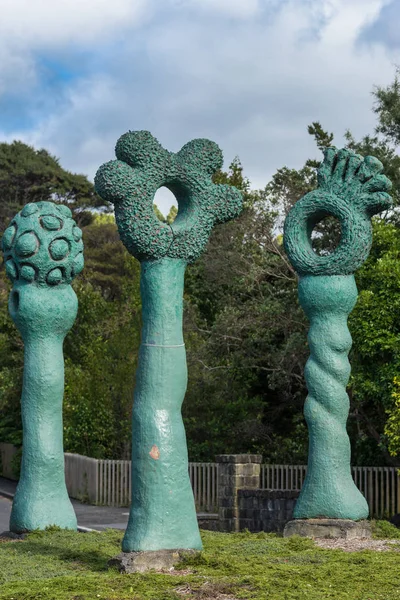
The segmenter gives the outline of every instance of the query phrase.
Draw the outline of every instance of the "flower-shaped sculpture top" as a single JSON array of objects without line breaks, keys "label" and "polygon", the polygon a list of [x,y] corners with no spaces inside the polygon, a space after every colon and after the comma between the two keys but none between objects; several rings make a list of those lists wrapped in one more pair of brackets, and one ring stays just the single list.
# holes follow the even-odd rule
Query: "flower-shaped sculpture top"
[{"label": "flower-shaped sculpture top", "polygon": [[[211,176],[222,167],[222,152],[214,142],[204,139],[196,139],[188,143],[177,153],[172,153],[164,149],[148,130],[125,133],[116,143],[116,155],[118,160],[108,162],[100,167],[95,178],[95,188],[102,198],[114,203],[117,225],[123,242],[130,253],[140,260],[157,259],[164,257],[177,258],[192,262],[201,254],[214,224],[224,222],[238,215],[242,207],[242,196],[239,190],[231,186],[214,184]],[[172,225],[160,222],[153,211],[153,202],[156,191],[165,185],[176,197],[179,207],[178,215]]]},{"label": "flower-shaped sculpture top", "polygon": [[[371,217],[381,211],[389,208],[393,202],[388,192],[391,188],[391,183],[387,177],[382,174],[383,166],[381,162],[372,156],[363,157],[345,149],[327,148],[324,153],[324,160],[318,171],[318,188],[307,194],[295,204],[286,218],[284,238],[285,248],[291,262],[299,275],[346,275],[354,273],[367,258],[372,241]],[[336,249],[329,255],[319,256],[313,251],[311,237],[313,229],[318,222],[330,215],[339,219],[341,227],[341,239]]]},{"label": "flower-shaped sculpture top", "polygon": [[73,278],[82,271],[84,264],[83,253],[82,232],[73,219],[71,211],[68,207],[50,202],[44,201],[28,204],[17,214],[5,231],[2,240],[2,247],[7,275],[13,283],[17,281],[54,286],[64,283],[70,284]]}]

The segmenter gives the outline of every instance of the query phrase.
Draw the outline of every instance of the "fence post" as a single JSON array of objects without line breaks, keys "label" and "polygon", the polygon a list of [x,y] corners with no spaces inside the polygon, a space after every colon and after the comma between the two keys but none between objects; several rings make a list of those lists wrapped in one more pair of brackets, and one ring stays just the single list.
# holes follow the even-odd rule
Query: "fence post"
[{"label": "fence post", "polygon": [[238,489],[256,489],[260,488],[260,472],[262,459],[262,455],[239,454],[241,455],[219,455],[215,457],[218,464],[218,486],[219,520],[219,527],[220,531],[239,531],[238,499],[237,495]]}]

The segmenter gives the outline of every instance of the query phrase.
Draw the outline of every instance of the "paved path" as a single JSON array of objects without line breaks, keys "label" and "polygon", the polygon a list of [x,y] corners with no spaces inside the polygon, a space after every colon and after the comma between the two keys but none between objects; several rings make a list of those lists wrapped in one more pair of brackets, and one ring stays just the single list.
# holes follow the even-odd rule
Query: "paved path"
[{"label": "paved path", "polygon": [[9,521],[11,510],[11,504],[12,504],[11,500],[1,497],[0,498],[0,533],[9,530]]},{"label": "paved path", "polygon": [[[71,500],[77,516],[78,524],[80,526],[98,530],[103,530],[107,528],[113,528],[125,530],[128,520],[129,509],[125,506],[124,508],[103,506],[94,506],[82,503],[76,500]],[[9,529],[9,518],[11,510],[11,499],[15,492],[16,486],[16,482],[0,477],[0,533]]]},{"label": "paved path", "polygon": [[[110,528],[125,530],[128,522],[129,508],[125,507],[96,506],[82,503],[74,499],[71,499],[78,521],[78,526],[98,530],[103,530]],[[11,510],[11,503],[17,486],[17,482],[0,477],[0,533],[9,529],[9,518]],[[198,513],[197,516],[200,521],[217,518],[217,515]]]}]

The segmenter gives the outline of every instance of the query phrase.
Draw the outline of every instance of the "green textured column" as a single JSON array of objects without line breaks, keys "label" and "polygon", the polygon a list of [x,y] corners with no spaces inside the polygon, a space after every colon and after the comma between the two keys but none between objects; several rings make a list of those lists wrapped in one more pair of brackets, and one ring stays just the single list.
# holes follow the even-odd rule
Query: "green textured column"
[{"label": "green textured column", "polygon": [[[366,501],[354,483],[350,465],[350,444],[346,428],[349,409],[349,400],[346,390],[351,370],[348,356],[352,340],[347,325],[347,319],[357,300],[357,290],[353,274],[368,256],[372,241],[371,216],[391,205],[391,199],[387,192],[392,185],[382,173],[382,164],[372,156],[364,158],[349,151],[330,148],[325,151],[325,158],[318,172],[318,189],[306,195],[294,205],[285,222],[284,244],[289,258],[300,277],[299,284],[299,300],[310,322],[308,338],[310,355],[304,372],[308,391],[304,412],[309,431],[309,450],[307,475],[294,512],[294,519],[329,518],[360,520],[368,517],[369,509]],[[341,225],[341,239],[336,249],[329,255],[318,255],[313,251],[311,236],[315,224],[328,215],[337,217]]]},{"label": "green textured column", "polygon": [[69,282],[83,269],[82,234],[71,217],[71,211],[66,207],[47,202],[27,204],[13,220],[3,235],[2,243],[7,274],[14,284],[9,299],[10,315],[21,333],[24,343],[24,371],[21,404],[23,431],[23,451],[20,478],[13,503],[10,521],[10,531],[19,532],[30,531],[56,525],[63,528],[77,529],[76,517],[66,489],[64,474],[62,407],[64,384],[63,340],[75,321],[77,310],[77,298]]},{"label": "green textured column", "polygon": [[185,432],[181,414],[181,407],[187,387],[187,365],[182,330],[183,292],[184,275],[186,263],[181,260],[166,258],[156,261],[143,261],[141,267],[141,290],[143,306],[143,326],[132,418],[132,501],[129,521],[122,546],[127,552],[132,548],[144,550],[180,548],[200,549],[201,545],[192,490],[188,476],[188,463]]},{"label": "green textured column", "polygon": [[[202,547],[197,522],[194,500],[189,477],[186,439],[181,413],[187,382],[186,356],[182,333],[183,291],[185,267],[200,255],[215,224],[224,222],[239,214],[242,204],[241,192],[231,186],[213,184],[212,176],[222,165],[222,154],[217,145],[208,140],[192,140],[176,154],[166,151],[148,131],[127,132],[118,140],[116,148],[117,159],[102,166],[96,175],[95,184],[99,195],[115,204],[116,219],[122,241],[130,252],[141,261],[141,288],[143,324],[132,419],[132,500],[128,525],[121,548],[127,553],[149,551],[189,549],[198,550]],[[168,187],[176,196],[179,207],[178,217],[171,226],[159,221],[152,210],[155,192],[162,186]]]},{"label": "green textured column", "polygon": [[359,520],[368,516],[368,504],[353,482],[350,465],[350,444],[346,429],[349,407],[349,400],[346,389],[351,369],[348,356],[351,346],[351,336],[347,326],[347,319],[357,300],[357,289],[353,275],[347,276],[310,276],[301,278],[299,284],[299,300],[310,322],[308,337],[310,356],[305,368],[305,376],[308,392],[304,410],[310,437],[308,471],[301,493],[294,512],[294,518],[307,518],[311,515]]}]

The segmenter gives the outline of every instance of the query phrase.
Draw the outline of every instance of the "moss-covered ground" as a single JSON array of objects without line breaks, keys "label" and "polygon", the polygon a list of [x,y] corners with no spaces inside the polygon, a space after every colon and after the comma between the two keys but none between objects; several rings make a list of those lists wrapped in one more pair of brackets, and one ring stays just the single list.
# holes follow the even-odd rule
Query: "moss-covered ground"
[{"label": "moss-covered ground", "polygon": [[[102,533],[77,533],[61,531],[34,532],[22,541],[3,541],[0,545],[0,600],[6,600],[180,600],[238,599],[271,600],[308,599],[389,600],[400,599],[400,551],[400,541],[393,545],[393,550],[380,552],[370,550],[350,553],[339,550],[324,550],[316,547],[312,540],[296,537],[285,539],[269,534],[228,534],[203,532],[204,550],[198,557],[188,559],[173,573],[157,573],[125,575],[106,568],[107,559],[119,553],[122,531],[109,530]],[[398,531],[386,522],[375,526],[375,537],[400,538]]]}]

